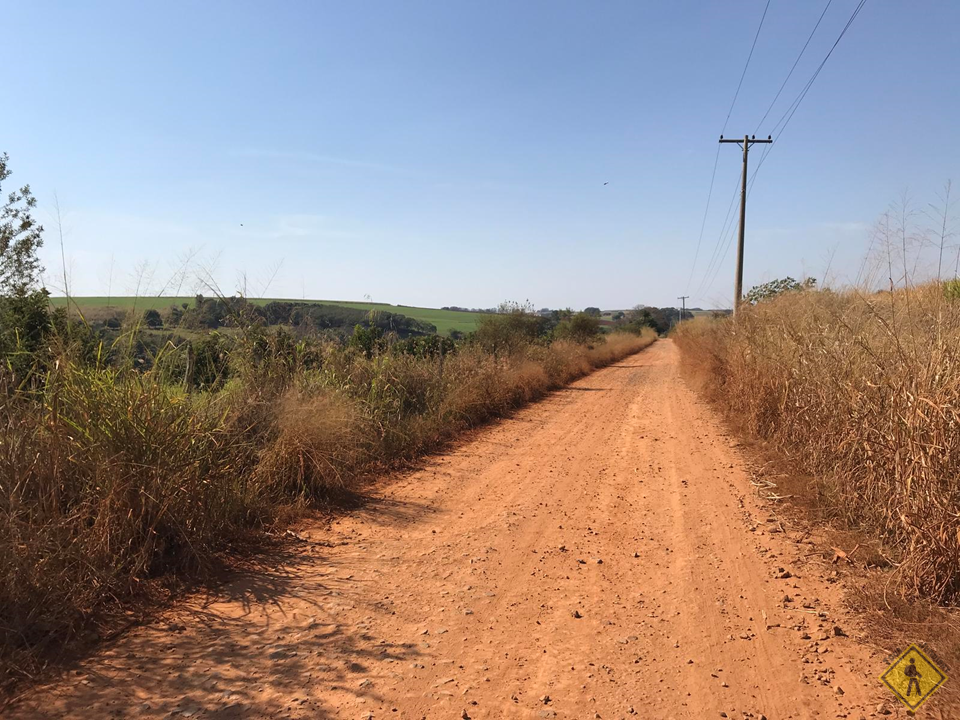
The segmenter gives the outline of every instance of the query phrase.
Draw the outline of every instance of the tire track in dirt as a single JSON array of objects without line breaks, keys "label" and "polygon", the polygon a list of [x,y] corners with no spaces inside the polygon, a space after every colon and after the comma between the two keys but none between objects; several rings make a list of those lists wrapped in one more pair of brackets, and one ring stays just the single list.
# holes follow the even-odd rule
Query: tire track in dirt
[{"label": "tire track in dirt", "polygon": [[[710,718],[871,717],[882,694],[876,682],[880,660],[850,637],[833,635],[833,625],[845,626],[838,587],[796,565],[801,551],[765,521],[770,511],[754,498],[746,466],[715,416],[681,381],[675,345],[662,340],[648,350],[598,372],[480,432],[458,449],[384,485],[366,506],[326,527],[307,527],[300,550],[229,583],[216,597],[194,598],[158,622],[131,632],[58,681],[32,690],[6,713],[8,717],[399,718]],[[775,578],[780,566],[792,569],[790,578]]]}]

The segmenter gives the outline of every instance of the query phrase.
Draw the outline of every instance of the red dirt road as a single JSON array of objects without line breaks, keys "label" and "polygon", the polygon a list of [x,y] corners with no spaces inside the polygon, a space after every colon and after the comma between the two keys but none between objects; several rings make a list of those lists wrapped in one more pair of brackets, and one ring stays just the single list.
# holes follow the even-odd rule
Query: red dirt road
[{"label": "red dirt road", "polygon": [[269,570],[244,576],[227,585],[216,598],[196,598],[155,624],[134,630],[59,681],[32,690],[5,714],[10,717],[131,718],[683,718],[873,718],[881,701],[899,713],[878,683],[882,660],[852,637],[835,636],[835,625],[854,636],[856,629],[841,608],[840,591],[821,566],[802,559],[810,550],[789,527],[784,534],[750,482],[750,472],[714,414],[680,379],[676,346],[663,341],[481,431],[461,447],[381,487],[373,501],[328,527],[309,527],[296,551]]}]

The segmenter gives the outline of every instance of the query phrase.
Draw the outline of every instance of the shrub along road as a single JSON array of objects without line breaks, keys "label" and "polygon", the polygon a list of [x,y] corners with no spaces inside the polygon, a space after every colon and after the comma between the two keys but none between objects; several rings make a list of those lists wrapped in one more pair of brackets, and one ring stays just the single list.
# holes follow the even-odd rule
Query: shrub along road
[{"label": "shrub along road", "polygon": [[856,629],[841,607],[839,588],[803,557],[810,548],[779,528],[757,496],[735,442],[679,377],[677,348],[663,340],[650,349],[591,375],[481,432],[448,454],[429,459],[422,468],[381,484],[370,503],[327,526],[308,525],[288,557],[277,558],[221,587],[216,597],[194,598],[161,620],[127,634],[56,682],[33,689],[5,712],[7,717],[416,718],[512,718],[747,717],[790,718],[875,716],[884,697],[877,681],[883,659],[853,638]]}]

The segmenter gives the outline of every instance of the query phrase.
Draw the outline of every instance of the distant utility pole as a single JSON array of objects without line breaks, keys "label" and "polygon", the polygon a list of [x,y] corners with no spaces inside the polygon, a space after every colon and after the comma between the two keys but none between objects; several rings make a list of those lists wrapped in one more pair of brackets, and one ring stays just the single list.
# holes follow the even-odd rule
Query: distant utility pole
[{"label": "distant utility pole", "polygon": [[677,298],[682,300],[682,308],[680,312],[679,322],[682,322],[685,315],[685,300],[691,296],[680,296]]},{"label": "distant utility pole", "polygon": [[755,140],[755,136],[745,136],[743,140],[735,139],[725,139],[721,134],[719,143],[742,143],[743,151],[743,163],[738,241],[737,260],[733,313],[735,317],[742,298],[742,282],[743,268],[744,238],[746,211],[747,188],[748,154],[750,146],[755,143],[762,143],[767,144],[772,143],[771,135],[766,139]]}]

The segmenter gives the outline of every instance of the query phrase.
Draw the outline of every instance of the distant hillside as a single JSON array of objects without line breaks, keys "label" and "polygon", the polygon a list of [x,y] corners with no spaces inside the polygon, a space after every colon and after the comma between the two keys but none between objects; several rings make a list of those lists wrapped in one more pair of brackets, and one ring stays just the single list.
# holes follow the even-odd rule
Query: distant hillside
[{"label": "distant hillside", "polygon": [[[378,309],[401,314],[436,326],[438,334],[447,335],[453,330],[468,332],[475,330],[480,317],[478,313],[394,305],[382,303],[318,300],[306,300],[271,298],[250,299],[251,303],[263,305],[276,300],[288,300],[292,302],[319,303],[363,310],[374,310]],[[119,297],[72,297],[70,302],[84,310],[91,310],[113,308],[146,310],[150,309],[163,310],[173,305],[194,304],[194,297]],[[65,297],[51,297],[51,303],[55,306],[64,306],[67,302]]]}]

